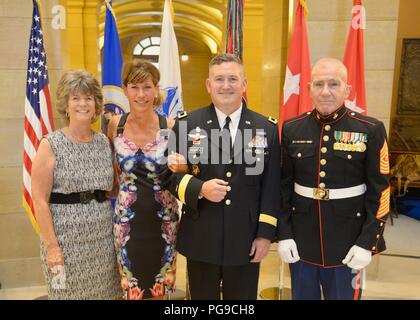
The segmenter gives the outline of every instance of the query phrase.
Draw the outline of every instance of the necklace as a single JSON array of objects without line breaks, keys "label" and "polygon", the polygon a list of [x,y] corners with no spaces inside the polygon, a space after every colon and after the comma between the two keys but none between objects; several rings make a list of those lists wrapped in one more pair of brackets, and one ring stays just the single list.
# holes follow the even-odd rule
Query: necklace
[{"label": "necklace", "polygon": [[71,137],[78,143],[88,143],[92,142],[93,138],[93,135],[91,130],[90,132],[90,137],[87,139],[81,139],[79,138],[71,132],[70,127],[68,127],[68,131]]}]

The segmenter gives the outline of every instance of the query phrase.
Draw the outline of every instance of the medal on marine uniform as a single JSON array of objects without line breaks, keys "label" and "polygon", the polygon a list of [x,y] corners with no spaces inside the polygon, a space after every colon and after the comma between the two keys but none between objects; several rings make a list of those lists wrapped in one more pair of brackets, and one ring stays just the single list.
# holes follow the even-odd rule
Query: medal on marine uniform
[{"label": "medal on marine uniform", "polygon": [[334,137],[336,141],[334,142],[333,147],[334,150],[346,151],[355,152],[366,152],[367,133],[350,132],[338,131],[334,131]]}]

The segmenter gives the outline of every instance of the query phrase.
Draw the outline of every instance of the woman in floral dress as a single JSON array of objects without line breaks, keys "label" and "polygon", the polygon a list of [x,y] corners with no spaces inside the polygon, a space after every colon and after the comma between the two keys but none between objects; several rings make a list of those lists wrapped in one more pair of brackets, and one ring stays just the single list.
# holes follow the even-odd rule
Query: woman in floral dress
[{"label": "woman in floral dress", "polygon": [[108,127],[108,135],[113,143],[116,163],[119,174],[119,190],[114,213],[114,236],[122,287],[125,299],[136,299],[159,298],[175,290],[176,253],[175,244],[178,225],[178,204],[176,199],[165,187],[171,175],[166,163],[165,151],[167,146],[169,130],[175,122],[156,113],[154,108],[162,103],[158,85],[160,77],[159,72],[151,63],[140,60],[134,60],[124,66],[122,77],[123,86],[130,105],[131,113],[112,117]]}]

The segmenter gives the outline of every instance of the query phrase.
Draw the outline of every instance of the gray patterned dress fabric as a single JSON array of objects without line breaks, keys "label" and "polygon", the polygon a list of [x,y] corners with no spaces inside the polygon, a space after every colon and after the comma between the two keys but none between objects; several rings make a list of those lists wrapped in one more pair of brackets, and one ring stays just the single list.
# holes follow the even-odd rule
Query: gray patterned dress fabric
[{"label": "gray patterned dress fabric", "polygon": [[[43,264],[43,270],[47,285],[49,299],[59,300],[64,299],[114,299],[122,296],[119,281],[113,238],[113,225],[112,220],[113,210],[110,201],[99,203],[94,199],[87,204],[50,204],[53,222],[57,238],[64,255],[65,275],[65,289],[55,289],[52,280],[53,275],[46,263],[46,251],[41,240],[41,257]],[[83,144],[74,143],[65,136],[62,131],[58,130],[46,136],[56,157],[54,171],[52,192],[63,193],[65,194],[97,189],[104,190],[111,190],[113,181],[112,154],[107,138],[103,134],[95,133],[92,142]]]}]

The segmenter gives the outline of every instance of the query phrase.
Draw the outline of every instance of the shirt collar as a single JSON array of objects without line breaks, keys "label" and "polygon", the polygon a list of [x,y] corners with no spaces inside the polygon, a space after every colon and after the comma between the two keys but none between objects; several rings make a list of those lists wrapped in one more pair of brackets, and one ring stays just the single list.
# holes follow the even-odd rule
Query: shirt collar
[{"label": "shirt collar", "polygon": [[[234,128],[238,127],[240,119],[243,106],[242,102],[241,105],[236,111],[235,111],[229,115],[232,124]],[[215,108],[215,109],[219,124],[220,128],[223,128],[227,115],[220,110],[216,105]]]},{"label": "shirt collar", "polygon": [[314,108],[312,111],[313,116],[317,119],[317,121],[323,124],[332,123],[337,121],[341,119],[347,110],[345,106],[344,105],[342,106],[332,113],[328,115],[322,115]]}]

